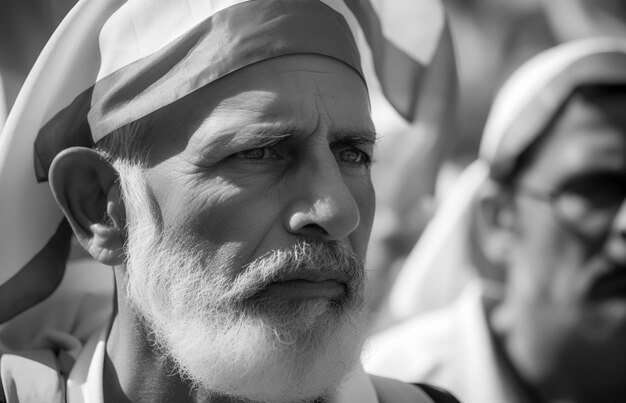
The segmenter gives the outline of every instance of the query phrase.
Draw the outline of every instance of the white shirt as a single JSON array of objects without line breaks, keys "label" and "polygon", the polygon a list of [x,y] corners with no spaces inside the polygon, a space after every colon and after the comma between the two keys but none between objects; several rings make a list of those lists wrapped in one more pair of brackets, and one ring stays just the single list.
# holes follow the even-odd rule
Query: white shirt
[{"label": "white shirt", "polygon": [[427,382],[448,389],[463,403],[518,403],[519,401],[504,375],[505,371],[500,365],[492,344],[481,300],[485,287],[477,280],[467,285],[458,299],[449,307],[420,315],[371,338],[363,356],[365,370],[369,373],[396,378],[406,382]]}]

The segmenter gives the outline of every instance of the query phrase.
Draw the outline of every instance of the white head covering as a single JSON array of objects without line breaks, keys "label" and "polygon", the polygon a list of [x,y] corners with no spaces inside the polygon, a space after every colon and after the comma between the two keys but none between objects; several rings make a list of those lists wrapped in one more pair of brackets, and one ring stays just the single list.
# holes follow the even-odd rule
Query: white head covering
[{"label": "white head covering", "polygon": [[478,160],[466,168],[440,206],[438,211],[423,233],[422,237],[411,253],[399,274],[390,296],[390,310],[394,320],[402,320],[427,310],[444,306],[456,298],[465,284],[479,275],[474,266],[471,225],[476,197],[480,189],[489,178],[505,181],[516,165],[518,157],[534,142],[560,107],[577,87],[583,84],[626,84],[626,38],[606,38],[581,40],[557,46],[534,57],[517,70],[504,85],[495,99],[485,127]]},{"label": "white head covering", "polygon": [[[143,117],[238,69],[261,60],[296,53],[315,53],[340,60],[357,71],[366,82],[371,95],[382,92],[388,108],[395,110],[396,119],[418,125],[421,116],[419,93],[430,64],[436,55],[453,53],[446,18],[439,0],[402,1],[333,0],[80,0],[60,25],[42,52],[16,100],[0,138],[0,324],[0,351],[3,332],[25,311],[44,304],[62,280],[72,282],[72,277],[64,276],[71,232],[46,183],[49,165],[59,152],[72,146],[91,146],[105,136],[127,124]],[[452,67],[442,81],[446,92],[457,81]],[[35,341],[26,337],[15,348],[32,347]],[[397,25],[410,21],[399,36]],[[58,313],[57,306],[49,308]]]}]

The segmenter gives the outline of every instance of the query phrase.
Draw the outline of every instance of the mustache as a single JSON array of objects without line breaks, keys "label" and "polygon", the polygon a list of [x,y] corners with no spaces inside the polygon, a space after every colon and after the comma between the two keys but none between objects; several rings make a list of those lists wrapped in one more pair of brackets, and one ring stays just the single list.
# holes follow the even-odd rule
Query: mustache
[{"label": "mustache", "polygon": [[345,245],[336,241],[321,242],[300,240],[288,249],[280,250],[271,250],[245,265],[234,281],[231,290],[220,298],[233,301],[242,301],[252,299],[259,294],[272,283],[301,278],[317,278],[332,279],[345,284],[349,294],[358,293],[362,289],[365,277],[364,261]]}]

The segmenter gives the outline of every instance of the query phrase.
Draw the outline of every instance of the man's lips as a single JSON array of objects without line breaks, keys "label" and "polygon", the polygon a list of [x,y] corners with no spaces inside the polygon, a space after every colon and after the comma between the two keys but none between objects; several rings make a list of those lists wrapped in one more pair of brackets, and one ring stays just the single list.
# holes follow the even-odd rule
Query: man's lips
[{"label": "man's lips", "polygon": [[626,267],[620,267],[613,269],[607,273],[597,277],[590,290],[590,298],[593,300],[602,300],[619,298],[620,299],[626,299]]},{"label": "man's lips", "polygon": [[302,299],[315,298],[324,298],[329,299],[338,297],[345,292],[345,284],[332,280],[328,280],[315,282],[304,280],[291,280],[282,282],[275,282],[268,285],[262,295],[275,295],[284,298]]},{"label": "man's lips", "polygon": [[274,296],[284,298],[302,299],[313,298],[324,298],[328,299],[338,297],[346,292],[348,279],[344,274],[336,272],[301,271],[301,272],[290,273],[267,285],[261,295],[266,296]]},{"label": "man's lips", "polygon": [[312,282],[322,282],[330,280],[342,283],[347,283],[349,279],[345,273],[339,271],[327,270],[303,270],[297,271],[289,272],[279,277],[275,282],[285,282],[301,280]]}]

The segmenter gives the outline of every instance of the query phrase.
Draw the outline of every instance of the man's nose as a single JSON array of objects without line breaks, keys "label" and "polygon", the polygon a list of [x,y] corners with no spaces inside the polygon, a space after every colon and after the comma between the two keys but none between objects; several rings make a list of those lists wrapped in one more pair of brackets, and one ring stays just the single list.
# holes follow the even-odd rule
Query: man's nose
[{"label": "man's nose", "polygon": [[332,160],[328,159],[301,170],[293,179],[292,185],[297,191],[288,216],[288,227],[290,232],[309,237],[319,238],[325,241],[344,239],[358,227],[360,220],[359,208],[353,195],[333,156]]}]

